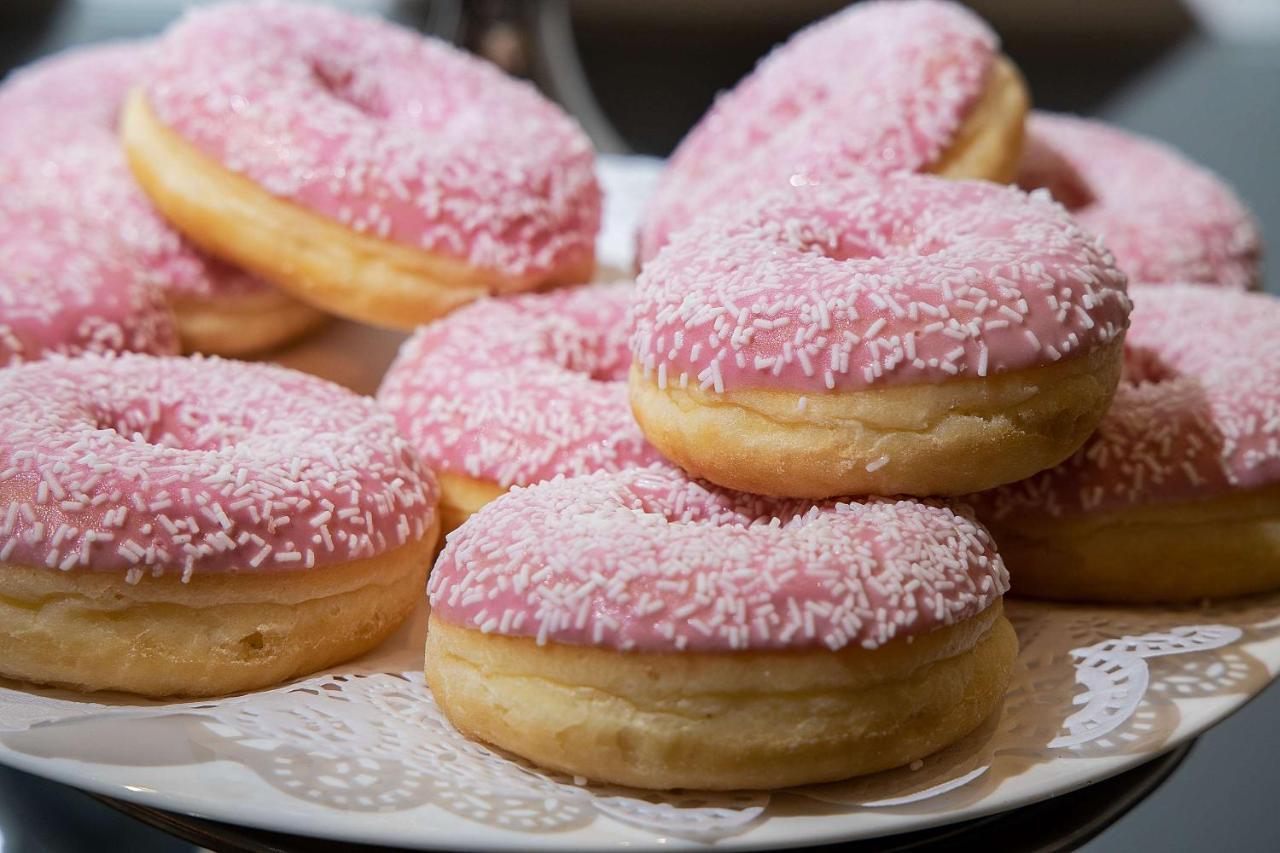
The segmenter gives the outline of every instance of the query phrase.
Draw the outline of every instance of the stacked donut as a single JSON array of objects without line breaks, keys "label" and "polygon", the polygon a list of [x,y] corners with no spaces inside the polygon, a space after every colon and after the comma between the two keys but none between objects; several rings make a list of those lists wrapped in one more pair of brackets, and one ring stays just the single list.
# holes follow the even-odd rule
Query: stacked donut
[{"label": "stacked donut", "polygon": [[[667,170],[640,253],[653,252],[634,287],[620,283],[476,304],[414,334],[387,375],[379,397],[441,478],[455,529],[432,571],[426,676],[443,708],[463,731],[549,766],[591,778],[646,787],[772,787],[846,777],[912,762],[964,736],[999,706],[1017,643],[1000,606],[1008,579],[990,536],[964,509],[942,501],[873,495],[957,493],[1030,474],[1065,457],[1085,438],[1114,387],[1127,308],[1120,275],[1059,207],[1011,188],[865,168],[892,148],[905,169],[1012,179],[1017,162],[1026,99],[1017,75],[982,22],[955,6],[922,3],[862,6],[815,27],[770,58],[692,133]],[[990,408],[973,432],[939,423],[953,445],[927,459],[928,439],[898,449],[842,428],[863,411],[949,411],[954,396]],[[967,445],[1022,454],[988,480],[953,472],[946,489],[924,485]],[[879,337],[898,354],[896,399],[881,402],[881,363],[855,342]],[[825,107],[840,75],[875,81],[861,102]],[[896,291],[904,314],[891,328],[872,302]],[[1021,301],[1012,291],[1033,274],[1053,285]],[[912,266],[937,272],[908,295],[902,285]],[[1039,396],[1026,390],[1060,374],[1063,390]],[[1005,333],[983,337],[981,323],[1004,315]],[[802,139],[805,180],[787,179]],[[722,217],[701,210],[722,195],[731,202]],[[939,327],[906,339],[909,323]],[[1033,349],[1022,326],[1045,336]],[[885,415],[881,432],[902,433]]]},{"label": "stacked donut", "polygon": [[[1259,236],[1249,214],[1225,185],[1167,148],[1093,122],[1027,112],[1025,86],[986,25],[946,2],[864,3],[797,34],[719,101],[670,158],[638,237],[638,281],[477,303],[413,335],[388,373],[378,396],[442,480],[450,535],[429,580],[428,684],[462,731],[556,769],[598,780],[656,788],[770,787],[836,779],[911,762],[961,737],[999,706],[1017,648],[1000,604],[1005,591],[1096,600],[1169,600],[1280,587],[1280,561],[1267,539],[1276,518],[1268,483],[1280,420],[1269,406],[1270,350],[1252,344],[1279,320],[1267,298],[1233,293],[1258,282]],[[1196,529],[1176,529],[1176,521],[1204,512],[1242,534],[1226,573]],[[1219,342],[1182,355],[1195,323]],[[1188,388],[1222,381],[1198,411]],[[1128,277],[1141,279],[1131,339]],[[1168,523],[1139,503],[1174,500]],[[1245,328],[1250,346],[1227,349],[1227,334]],[[1163,557],[1166,580],[1139,582]],[[1115,546],[1142,523],[1150,535]]]},{"label": "stacked donut", "polygon": [[328,312],[392,327],[418,324],[477,297],[588,279],[600,209],[591,147],[574,121],[528,86],[455,49],[382,22],[294,3],[227,4],[188,14],[157,40],[74,50],[19,71],[0,86],[0,183],[0,642],[0,675],[46,684],[162,696],[207,696],[266,686],[358,656],[390,635],[421,602],[440,527],[437,479],[375,401],[289,369],[219,359],[274,348],[312,329]]},{"label": "stacked donut", "polygon": [[[507,293],[587,280],[593,271],[600,202],[590,144],[574,122],[525,84],[442,44],[380,22],[296,4],[233,4],[191,13],[155,42],[123,43],[71,51],[20,70],[0,88],[0,174],[6,186],[0,237],[0,291],[6,301],[39,301],[0,327],[0,356],[5,362],[38,357],[41,353],[119,350],[171,353],[175,333],[185,350],[237,356],[275,348],[315,328],[327,312],[391,328],[409,328],[486,293]],[[55,291],[37,300],[30,289]]]},{"label": "stacked donut", "polygon": [[[438,702],[461,731],[559,771],[649,789],[775,787],[833,780],[908,764],[961,739],[1000,707],[1018,649],[1002,600],[1006,592],[1101,601],[1171,601],[1280,587],[1280,404],[1276,400],[1280,306],[1255,293],[1261,241],[1250,214],[1218,179],[1161,145],[1082,119],[1031,113],[1026,85],[987,24],[955,3],[864,2],[798,33],[716,103],[672,155],[638,235],[637,280],[552,289],[590,279],[601,206],[589,141],[560,109],[480,61],[386,24],[298,4],[225,5],[190,13],[158,40],[48,60],[0,87],[0,107],[23,118],[0,135],[0,219],[0,393],[0,674],[47,684],[203,696],[265,685],[356,655],[386,637],[426,593],[431,605],[424,671]],[[298,334],[324,312],[412,332],[372,401],[283,368],[172,354],[178,349],[246,352]],[[1231,531],[1231,543],[1209,542],[1203,530]],[[450,532],[426,580],[440,528]]]}]

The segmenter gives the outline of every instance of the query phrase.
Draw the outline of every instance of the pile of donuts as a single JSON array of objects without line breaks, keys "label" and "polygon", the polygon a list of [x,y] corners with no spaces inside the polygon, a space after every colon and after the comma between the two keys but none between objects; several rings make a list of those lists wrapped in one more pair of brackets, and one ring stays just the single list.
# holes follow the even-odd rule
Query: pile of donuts
[{"label": "pile of donuts", "polygon": [[[1280,589],[1280,303],[1258,293],[1261,238],[1251,215],[1223,182],[1164,145],[1093,121],[1030,111],[1027,87],[991,29],[970,11],[942,0],[861,2],[796,34],[714,104],[669,159],[638,235],[635,281],[593,281],[601,204],[591,144],[575,122],[530,86],[444,44],[379,21],[300,3],[234,3],[192,10],[155,40],[70,51],[13,73],[0,94],[0,676],[44,685],[164,696],[210,696],[268,686],[348,660],[381,643],[428,597],[425,678],[442,708],[463,733],[548,767],[589,779],[650,788],[765,788],[834,780],[915,762],[966,735],[1000,707],[1018,651],[1003,595],[1148,606]],[[373,399],[269,362],[271,354],[332,316],[412,331]]]}]

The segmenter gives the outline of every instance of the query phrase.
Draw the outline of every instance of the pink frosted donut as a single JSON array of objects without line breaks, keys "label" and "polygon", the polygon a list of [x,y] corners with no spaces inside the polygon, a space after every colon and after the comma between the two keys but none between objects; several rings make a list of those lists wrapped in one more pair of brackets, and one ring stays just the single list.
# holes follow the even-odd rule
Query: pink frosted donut
[{"label": "pink frosted donut", "polygon": [[[374,402],[313,377],[276,367],[228,361],[127,356],[47,360],[0,371],[0,631],[0,669],[6,677],[160,695],[217,693],[269,683],[343,659],[374,644],[394,629],[419,596],[437,533],[435,481]],[[66,609],[23,606],[27,600],[49,601],[68,596],[78,603]]]},{"label": "pink frosted donut", "polygon": [[859,172],[931,171],[948,176],[1010,181],[1019,155],[1027,97],[1017,72],[999,53],[998,39],[982,20],[955,3],[918,1],[861,3],[803,30],[764,59],[754,72],[721,98],[678,146],[664,173],[641,230],[638,255],[640,262],[649,261],[673,234],[716,205],[741,203],[771,190],[835,179]]},{"label": "pink frosted donut", "polygon": [[[504,292],[590,277],[601,204],[591,144],[576,123],[527,84],[508,78],[494,67],[440,42],[383,22],[301,3],[226,4],[190,12],[164,35],[148,81],[126,117],[124,135],[136,174],[157,205],[198,243],[340,313],[406,328],[486,292]],[[210,186],[233,195],[239,206],[213,202],[196,191]]]},{"label": "pink frosted donut", "polygon": [[[21,182],[26,203],[80,224],[71,227],[100,230],[118,242],[118,264],[124,272],[161,288],[175,309],[183,343],[186,349],[236,354],[279,344],[314,324],[319,316],[256,278],[198,252],[160,217],[132,179],[116,134],[117,118],[128,90],[142,77],[151,55],[149,44],[134,41],[73,50],[20,70],[0,88],[0,114],[6,116],[6,129],[0,133],[0,171],[7,188]],[[4,233],[0,241],[19,239],[16,234]],[[72,243],[63,248],[74,253],[78,247]]]},{"label": "pink frosted donut", "polygon": [[1018,169],[1018,184],[1028,189],[1046,187],[1090,230],[1101,236],[1131,280],[1153,283],[1186,282],[1217,284],[1234,288],[1258,287],[1262,237],[1251,214],[1231,189],[1209,171],[1193,163],[1167,145],[1096,122],[1065,115],[1034,113],[1029,119],[1026,151]]},{"label": "pink frosted donut", "polygon": [[975,505],[994,528],[1014,570],[1015,589],[1027,594],[1078,599],[1138,601],[1193,600],[1280,587],[1280,419],[1280,302],[1269,296],[1230,293],[1200,285],[1142,285],[1132,289],[1136,307],[1126,343],[1126,372],[1111,408],[1090,440],[1066,462],[1033,478],[974,496]]},{"label": "pink frosted donut", "polygon": [[448,543],[428,584],[433,612],[440,621],[463,627],[548,642],[604,647],[619,651],[692,652],[774,651],[855,646],[874,650],[899,637],[918,636],[971,617],[998,601],[1008,582],[990,539],[980,526],[942,505],[884,498],[814,505],[710,488],[658,466],[553,480],[518,490],[486,507]]},{"label": "pink frosted donut", "polygon": [[80,220],[65,217],[59,205],[45,193],[23,184],[5,181],[0,196],[0,367],[55,354],[73,355],[85,352],[137,351],[158,354],[177,353],[178,339],[173,316],[161,293],[148,285],[122,257],[114,237]]},{"label": "pink frosted donut", "polygon": [[[900,762],[902,749],[932,751],[916,742],[923,716],[946,737],[980,720],[993,705],[988,690],[1005,678],[1014,648],[998,613],[1008,577],[985,529],[944,505],[887,499],[819,504],[773,500],[708,488],[668,468],[658,466],[549,481],[513,490],[485,507],[451,536],[429,580],[428,679],[447,713],[463,729],[541,763],[594,778],[655,787],[756,787],[760,781],[831,778]],[[842,757],[807,765],[821,749]],[[892,721],[887,708],[875,705],[896,694]],[[979,704],[950,717],[965,698]],[[727,689],[737,698],[710,698]]]},{"label": "pink frosted donut", "polygon": [[909,174],[863,175],[835,184],[794,189],[765,197],[751,206],[705,217],[675,238],[640,274],[634,304],[632,404],[645,435],[665,454],[696,475],[728,487],[766,494],[811,498],[848,494],[950,494],[977,480],[992,485],[1021,478],[1066,458],[1090,432],[1114,391],[1129,306],[1124,280],[1096,239],[1082,231],[1061,207],[1047,198],[984,182],[962,182]]},{"label": "pink frosted donut", "polygon": [[424,326],[403,345],[377,396],[426,463],[436,471],[442,485],[441,510],[446,529],[454,528],[484,504],[513,485],[526,485],[553,477],[648,465],[662,459],[641,434],[627,404],[626,378],[630,363],[626,315],[632,287],[629,281],[477,302],[438,322]]}]

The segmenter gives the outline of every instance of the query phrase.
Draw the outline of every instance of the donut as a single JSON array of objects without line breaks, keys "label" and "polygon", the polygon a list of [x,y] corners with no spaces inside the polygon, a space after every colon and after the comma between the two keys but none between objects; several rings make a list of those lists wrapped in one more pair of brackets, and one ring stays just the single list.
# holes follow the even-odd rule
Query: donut
[{"label": "donut", "polygon": [[627,377],[631,362],[626,317],[632,286],[626,281],[476,302],[435,323],[424,326],[404,344],[379,388],[378,401],[394,416],[403,436],[436,473],[441,487],[440,511],[444,530],[452,530],[486,503],[515,485],[529,485],[552,477],[645,466],[662,460],[641,434],[627,405]]},{"label": "donut", "polygon": [[[243,355],[280,345],[319,325],[324,315],[256,278],[201,253],[169,227],[138,188],[129,171],[116,132],[117,119],[128,90],[143,74],[151,52],[148,42],[125,42],[74,50],[43,60],[16,73],[0,90],[0,114],[6,115],[6,128],[0,135],[0,174],[6,175],[6,192],[17,182],[26,184],[26,202],[76,222],[82,231],[101,230],[118,242],[116,263],[126,272],[161,289],[173,307],[182,344],[185,350],[228,355]],[[71,243],[64,247],[69,254],[87,254],[96,249]],[[0,232],[0,243],[24,238],[10,232]],[[40,288],[57,287],[57,282],[34,280],[29,283]]]},{"label": "donut", "polygon": [[6,179],[0,168],[0,312],[0,368],[53,355],[75,355],[87,352],[135,351],[160,355],[178,353],[179,343],[174,316],[161,293],[134,274],[134,270],[121,259],[113,238],[81,221],[66,218],[45,194]]},{"label": "donut", "polygon": [[0,370],[0,675],[34,683],[158,696],[211,696],[263,687],[354,657],[386,638],[420,601],[437,531],[435,482],[373,401],[310,376],[274,366],[208,359],[130,354],[49,359]]},{"label": "donut", "polygon": [[973,496],[970,500],[996,537],[1012,573],[1015,592],[1032,597],[1103,602],[1188,602],[1280,588],[1280,303],[1270,297],[1190,284],[1135,285],[1133,322],[1127,338],[1125,374],[1111,408],[1090,440],[1066,462],[1033,478]]},{"label": "donut", "polygon": [[782,191],[739,209],[709,214],[679,234],[639,275],[633,309],[631,404],[642,431],[653,445],[692,474],[726,487],[767,495],[815,499],[852,494],[953,495],[1017,480],[1064,460],[1084,441],[1106,409],[1118,381],[1129,304],[1123,277],[1104,249],[1045,194],[1030,196],[1011,186],[900,173],[887,176],[866,174],[837,183]]},{"label": "donut", "polygon": [[556,479],[512,490],[489,504],[450,536],[429,581],[430,616],[426,658],[426,680],[445,713],[462,732],[550,768],[600,781],[646,788],[739,789],[773,788],[839,779],[910,763],[966,735],[1001,704],[1018,643],[1001,609],[1008,577],[987,533],[975,521],[940,504],[884,499],[818,504],[778,501],[708,488],[669,468],[650,467]]},{"label": "donut", "polygon": [[1255,219],[1229,186],[1208,170],[1193,163],[1166,144],[1100,123],[1072,116],[1035,112],[1028,119],[1026,144],[1016,180],[1025,189],[1046,188],[1076,216],[1084,227],[1101,236],[1130,280],[1148,283],[1207,283],[1241,290],[1260,286],[1261,237]]},{"label": "donut", "polygon": [[591,144],[578,125],[527,83],[511,79],[483,61],[394,25],[308,4],[232,4],[189,12],[161,38],[156,64],[126,105],[122,133],[130,162],[143,189],[174,224],[208,252],[260,275],[310,303],[347,317],[393,328],[411,328],[485,294],[505,294],[590,279],[601,205]]},{"label": "donut", "polygon": [[999,51],[998,38],[982,20],[958,4],[925,0],[859,3],[801,31],[761,61],[756,70],[720,98],[678,146],[669,161],[640,229],[638,259],[649,262],[676,232],[716,205],[738,205],[774,189],[833,180],[861,172],[929,172],[948,177],[1012,181],[1019,157],[1029,97],[1018,70]]}]

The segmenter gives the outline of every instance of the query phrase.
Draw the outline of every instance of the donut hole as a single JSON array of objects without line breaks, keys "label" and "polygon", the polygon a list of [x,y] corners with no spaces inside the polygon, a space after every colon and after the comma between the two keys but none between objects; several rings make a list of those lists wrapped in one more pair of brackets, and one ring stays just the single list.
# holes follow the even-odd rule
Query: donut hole
[{"label": "donut hole", "polygon": [[388,117],[389,113],[377,87],[369,85],[367,77],[357,74],[356,69],[348,65],[327,58],[311,61],[310,72],[316,84],[332,97],[365,115],[375,118],[384,119]]},{"label": "donut hole", "polygon": [[173,449],[193,451],[219,451],[238,444],[247,434],[247,423],[233,422],[198,413],[191,407],[150,400],[127,402],[111,405],[101,403],[88,405],[87,419],[92,429],[113,432],[128,441]]},{"label": "donut hole", "polygon": [[1048,191],[1053,199],[1070,211],[1074,212],[1092,205],[1096,200],[1087,182],[1063,155],[1042,140],[1033,136],[1027,140],[1016,180],[1018,187],[1028,192],[1042,189]]},{"label": "donut hole", "polygon": [[639,473],[619,494],[622,504],[631,510],[663,518],[669,525],[694,524],[719,528],[787,527],[816,511],[812,502],[782,500],[738,492],[699,482],[683,482],[673,487],[669,470],[655,470],[651,476],[644,472]]},{"label": "donut hole", "polygon": [[626,381],[630,367],[630,354],[624,359],[613,353],[578,353],[569,357],[552,359],[560,368],[594,382],[611,384]]},{"label": "donut hole", "polygon": [[913,224],[906,224],[892,230],[868,231],[851,222],[840,223],[838,228],[826,222],[796,219],[785,224],[784,239],[793,249],[838,263],[906,258],[924,258],[945,251],[951,243],[933,232],[919,231]]},{"label": "donut hole", "polygon": [[1163,361],[1162,357],[1156,349],[1126,344],[1124,351],[1124,361],[1122,371],[1122,380],[1131,384],[1157,384],[1167,382],[1177,378],[1179,374],[1175,368]]},{"label": "donut hole", "polygon": [[618,383],[627,379],[632,359],[626,335],[610,329],[602,334],[600,330],[583,328],[580,334],[565,335],[563,329],[555,334],[550,332],[544,337],[542,356],[561,369],[598,383]]},{"label": "donut hole", "polygon": [[630,365],[615,363],[601,363],[584,368],[574,367],[568,368],[582,375],[586,378],[594,382],[611,384],[626,381]]},{"label": "donut hole", "polygon": [[90,421],[93,429],[114,432],[129,441],[179,449],[184,446],[180,437],[173,432],[172,427],[163,417],[156,417],[141,407],[119,410],[115,410],[103,407],[95,407],[91,414]]},{"label": "donut hole", "polygon": [[786,221],[782,228],[781,238],[784,243],[796,251],[836,262],[856,260],[867,260],[885,257],[887,247],[868,235],[855,233],[850,229],[833,227],[831,223],[816,219],[797,217]]}]

